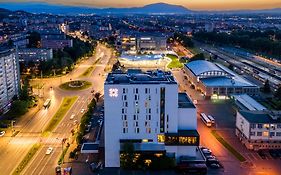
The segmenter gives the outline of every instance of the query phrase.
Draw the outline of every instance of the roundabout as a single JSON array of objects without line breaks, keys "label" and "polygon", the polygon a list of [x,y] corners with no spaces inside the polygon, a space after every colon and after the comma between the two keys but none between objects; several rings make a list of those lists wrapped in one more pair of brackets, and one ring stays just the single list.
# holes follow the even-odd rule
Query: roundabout
[{"label": "roundabout", "polygon": [[87,81],[81,80],[74,80],[76,81],[71,81],[64,83],[59,86],[60,89],[72,91],[81,90],[87,89],[91,87],[92,85],[92,83]]}]

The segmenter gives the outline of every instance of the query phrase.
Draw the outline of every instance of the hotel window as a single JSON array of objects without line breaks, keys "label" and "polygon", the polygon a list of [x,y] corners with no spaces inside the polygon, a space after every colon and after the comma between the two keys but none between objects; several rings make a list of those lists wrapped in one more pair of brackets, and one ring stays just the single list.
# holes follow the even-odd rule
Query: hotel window
[{"label": "hotel window", "polygon": [[135,128],[135,133],[139,133],[139,128]]},{"label": "hotel window", "polygon": [[252,136],[255,136],[255,132],[250,132],[251,137]]},{"label": "hotel window", "polygon": [[135,95],[135,100],[139,100],[139,95]]},{"label": "hotel window", "polygon": [[123,94],[126,93],[126,89],[124,87],[123,90]]},{"label": "hotel window", "polygon": [[276,136],[281,136],[281,132],[276,132]]},{"label": "hotel window", "polygon": [[257,136],[262,136],[262,132],[257,132]]},{"label": "hotel window", "polygon": [[262,128],[262,124],[258,124],[258,128],[261,129]]},{"label": "hotel window", "polygon": [[125,95],[122,96],[123,101],[126,101],[127,100],[127,96]]},{"label": "hotel window", "polygon": [[277,128],[281,128],[281,124],[277,124]]},{"label": "hotel window", "polygon": [[264,131],[263,134],[264,137],[268,137],[269,136],[269,132],[268,131]]},{"label": "hotel window", "polygon": [[123,122],[123,127],[128,127],[128,122],[126,121]]},{"label": "hotel window", "polygon": [[151,128],[146,128],[146,133],[151,133]]},{"label": "hotel window", "polygon": [[136,121],[135,123],[135,127],[138,127],[138,122]]},{"label": "hotel window", "polygon": [[123,128],[123,133],[128,133],[128,128]]},{"label": "hotel window", "polygon": [[138,94],[138,88],[136,88],[136,94]]},{"label": "hotel window", "polygon": [[275,132],[270,132],[270,137],[271,137],[275,136]]},{"label": "hotel window", "polygon": [[122,120],[127,120],[127,115],[122,115]]}]

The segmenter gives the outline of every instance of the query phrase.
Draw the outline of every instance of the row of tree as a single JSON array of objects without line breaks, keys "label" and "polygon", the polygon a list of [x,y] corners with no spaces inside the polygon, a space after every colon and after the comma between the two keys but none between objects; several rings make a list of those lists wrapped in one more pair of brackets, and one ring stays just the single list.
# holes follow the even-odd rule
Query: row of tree
[{"label": "row of tree", "polygon": [[[25,72],[28,67],[31,71],[31,73],[37,75],[42,73],[44,75],[49,75],[54,73],[59,74],[70,71],[79,58],[86,56],[91,56],[95,47],[96,47],[96,43],[84,42],[77,38],[68,37],[73,40],[73,47],[67,47],[63,49],[55,50],[53,50],[53,59],[45,61],[36,62],[32,62],[24,63],[24,65],[21,65],[22,71]],[[31,48],[40,48],[40,44],[41,38],[40,34],[36,32],[30,32],[28,37],[29,41],[28,47]]]},{"label": "row of tree", "polygon": [[198,32],[194,34],[194,38],[200,41],[209,43],[214,44],[224,44],[229,45],[238,46],[242,48],[248,49],[254,52],[263,53],[270,55],[277,56],[275,57],[280,57],[281,53],[281,32],[268,31],[264,32],[258,31],[253,32],[245,31],[237,31],[229,34],[228,33],[206,32]]},{"label": "row of tree", "polygon": [[187,35],[180,33],[174,33],[173,37],[169,38],[168,41],[169,42],[177,41],[177,42],[181,43],[184,47],[188,47],[190,48],[194,47],[194,44],[190,37],[187,36]]}]

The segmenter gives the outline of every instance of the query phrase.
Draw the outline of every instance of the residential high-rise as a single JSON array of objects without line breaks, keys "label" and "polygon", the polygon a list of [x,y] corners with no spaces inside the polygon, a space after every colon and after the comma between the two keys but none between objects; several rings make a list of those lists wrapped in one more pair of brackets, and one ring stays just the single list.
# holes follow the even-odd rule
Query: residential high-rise
[{"label": "residential high-rise", "polygon": [[18,58],[17,54],[15,49],[10,49],[6,48],[4,49],[0,49],[0,110],[1,112],[5,112],[8,108],[10,103],[11,103],[13,97],[18,95],[19,93],[19,85],[20,77]]}]

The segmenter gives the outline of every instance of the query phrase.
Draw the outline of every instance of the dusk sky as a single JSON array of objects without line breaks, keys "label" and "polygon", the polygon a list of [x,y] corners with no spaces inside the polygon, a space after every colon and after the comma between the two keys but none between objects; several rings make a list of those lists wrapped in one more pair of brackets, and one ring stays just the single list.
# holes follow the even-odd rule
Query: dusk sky
[{"label": "dusk sky", "polygon": [[[84,6],[105,7],[123,7],[142,6],[148,4],[161,2],[179,5],[182,5],[188,8],[195,10],[220,10],[243,9],[260,9],[277,8],[281,8],[281,0],[164,0],[160,1],[154,0],[33,0],[39,2],[47,2],[56,4],[61,3],[59,4],[74,5]],[[27,0],[0,0],[0,2],[27,2]],[[30,0],[28,1],[34,1]]]}]

